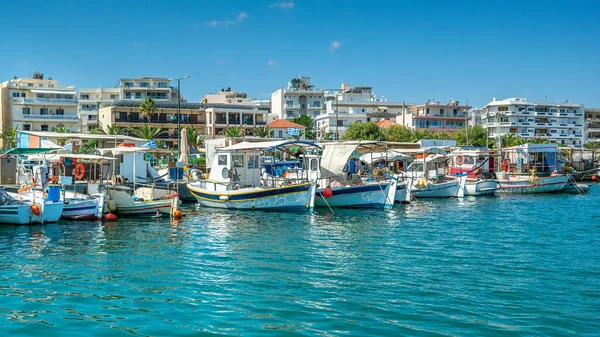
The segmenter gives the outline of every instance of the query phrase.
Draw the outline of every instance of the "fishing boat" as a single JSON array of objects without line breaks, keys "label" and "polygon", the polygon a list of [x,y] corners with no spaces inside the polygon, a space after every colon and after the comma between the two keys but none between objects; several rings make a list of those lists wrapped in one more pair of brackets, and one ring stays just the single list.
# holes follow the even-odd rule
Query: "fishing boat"
[{"label": "fishing boat", "polygon": [[410,203],[412,197],[411,192],[412,185],[410,179],[402,173],[410,164],[413,160],[412,156],[404,154],[399,150],[393,149],[387,149],[389,150],[378,152],[371,152],[361,155],[360,161],[364,163],[366,171],[378,173],[385,169],[388,171],[384,174],[388,177],[397,181],[396,186],[396,191],[394,199],[395,203]]},{"label": "fishing boat", "polygon": [[324,149],[321,157],[314,155],[307,157],[309,179],[316,179],[318,187],[316,191],[315,207],[379,208],[392,208],[395,201],[397,179],[390,175],[386,176],[384,167],[373,170],[361,160],[361,154],[381,148],[382,143],[370,141],[350,141],[348,142],[340,142],[322,143]]},{"label": "fishing boat", "polygon": [[558,146],[554,144],[524,144],[517,146],[503,149],[498,167],[501,170],[496,172],[498,178],[499,188],[498,193],[517,194],[531,194],[555,192],[563,190],[569,181],[569,175],[557,173],[562,171],[558,159]]},{"label": "fishing boat", "polygon": [[304,141],[281,141],[259,142],[245,142],[218,149],[216,152],[208,179],[190,181],[186,186],[196,198],[198,203],[206,207],[253,210],[281,210],[285,211],[308,210],[314,207],[315,182],[307,179],[275,179],[275,177],[261,176],[262,161],[262,154],[269,152],[281,152],[295,147],[305,146],[319,148],[315,144]]},{"label": "fishing boat", "polygon": [[124,187],[113,186],[107,189],[108,196],[107,207],[108,211],[127,216],[153,216],[158,214],[171,215],[178,205],[178,201],[176,197],[170,199],[156,200],[146,200],[132,196],[128,192],[128,188]]},{"label": "fishing boat", "polygon": [[412,195],[417,198],[439,198],[462,197],[465,195],[467,174],[462,175],[457,179],[448,179],[446,176],[446,164],[448,160],[446,151],[440,148],[434,147],[422,149],[412,152],[417,154],[416,159],[411,163],[407,169],[406,175],[412,179]]},{"label": "fishing boat", "polygon": [[489,154],[487,150],[477,149],[464,150],[460,149],[452,152],[450,156],[451,160],[451,164],[448,177],[453,179],[463,174],[467,173],[467,178],[465,186],[465,196],[474,196],[495,195],[499,187],[498,182],[490,172],[490,164],[494,163],[494,157]]},{"label": "fishing boat", "polygon": [[17,200],[7,193],[4,189],[0,188],[0,223],[21,225],[51,223],[59,220],[63,210],[64,204],[61,202],[46,201],[38,203]]}]

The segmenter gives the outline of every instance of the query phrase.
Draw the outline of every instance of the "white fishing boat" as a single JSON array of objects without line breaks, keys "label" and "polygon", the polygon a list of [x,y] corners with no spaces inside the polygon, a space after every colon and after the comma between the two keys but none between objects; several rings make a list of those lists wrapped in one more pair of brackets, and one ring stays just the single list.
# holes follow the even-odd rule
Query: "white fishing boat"
[{"label": "white fishing boat", "polygon": [[433,147],[412,152],[418,153],[417,157],[409,166],[406,173],[412,180],[412,195],[417,198],[439,198],[462,197],[465,195],[467,174],[465,174],[455,179],[447,179],[446,174],[448,157],[445,150]]},{"label": "white fishing boat", "polygon": [[459,175],[467,174],[467,178],[465,186],[465,196],[477,196],[492,195],[496,194],[498,187],[498,180],[494,178],[493,174],[489,174],[490,170],[490,164],[494,164],[494,160],[488,151],[484,150],[475,149],[473,150],[456,150],[450,155],[451,161],[449,172],[449,178],[457,179]]},{"label": "white fishing boat", "polygon": [[[321,158],[315,155],[307,156],[308,174],[311,180],[316,179],[318,187],[316,192],[315,207],[379,208],[393,208],[398,180],[392,176],[385,176],[385,169],[379,169],[375,172],[361,159],[386,144],[372,141],[349,141],[347,142],[340,142],[322,143],[324,150]],[[358,158],[352,157],[363,154]]]},{"label": "white fishing boat", "polygon": [[497,167],[502,170],[496,172],[499,184],[499,193],[514,194],[531,194],[555,192],[563,190],[569,181],[569,176],[557,173],[562,171],[558,157],[558,146],[555,144],[524,144],[517,146],[503,149],[503,157],[499,159],[500,163]]},{"label": "white fishing boat", "polygon": [[171,199],[155,200],[144,200],[131,195],[127,192],[127,188],[121,189],[112,187],[107,189],[108,198],[107,205],[107,210],[121,215],[130,216],[153,216],[158,214],[167,215],[171,215],[178,205],[178,199],[175,197]]},{"label": "white fishing boat", "polygon": [[261,177],[262,153],[300,146],[318,147],[311,143],[303,141],[270,141],[268,142],[244,142],[217,150],[208,179],[188,182],[187,187],[202,206],[218,208],[256,210],[308,210],[314,207],[315,182],[307,179],[298,179],[293,181],[289,179],[279,180],[272,177]]}]

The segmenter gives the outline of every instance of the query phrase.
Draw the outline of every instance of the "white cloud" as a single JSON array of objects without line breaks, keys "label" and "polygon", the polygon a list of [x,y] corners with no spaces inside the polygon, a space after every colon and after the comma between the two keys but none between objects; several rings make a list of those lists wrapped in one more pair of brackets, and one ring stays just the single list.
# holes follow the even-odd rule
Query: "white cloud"
[{"label": "white cloud", "polygon": [[337,41],[333,41],[332,43],[331,41],[330,48],[330,52],[332,53],[341,47],[341,42]]},{"label": "white cloud", "polygon": [[272,60],[270,60],[267,62],[267,66],[270,67],[277,67],[279,64],[276,62]]},{"label": "white cloud", "polygon": [[218,26],[222,24],[221,22],[216,20],[211,20],[213,21],[209,21],[205,23],[206,25],[206,26],[210,27],[214,27]]},{"label": "white cloud", "polygon": [[277,8],[286,9],[290,9],[294,8],[295,5],[293,1],[284,1],[282,2],[269,5],[269,8]]},{"label": "white cloud", "polygon": [[212,20],[205,23],[207,27],[217,27],[219,26],[230,27],[240,23],[249,17],[248,13],[246,12],[242,12],[238,14],[237,14],[235,18],[236,19],[231,19],[223,21],[216,20]]}]

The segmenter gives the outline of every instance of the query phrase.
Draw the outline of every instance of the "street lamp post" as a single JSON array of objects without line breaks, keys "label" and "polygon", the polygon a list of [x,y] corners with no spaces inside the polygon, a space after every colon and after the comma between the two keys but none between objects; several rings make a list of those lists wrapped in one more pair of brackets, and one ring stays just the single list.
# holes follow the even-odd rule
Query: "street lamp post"
[{"label": "street lamp post", "polygon": [[177,82],[177,88],[178,92],[177,96],[178,100],[177,117],[177,128],[178,132],[177,134],[178,158],[181,154],[180,142],[181,134],[181,121],[180,117],[181,103],[180,84],[180,80],[187,79],[191,76],[187,75],[181,78],[171,78],[168,80],[172,81],[176,80]]},{"label": "street lamp post", "polygon": [[468,121],[467,117],[468,115],[468,111],[465,109],[464,108],[463,112],[465,116],[465,122],[466,138],[466,145],[469,146],[468,133]]}]

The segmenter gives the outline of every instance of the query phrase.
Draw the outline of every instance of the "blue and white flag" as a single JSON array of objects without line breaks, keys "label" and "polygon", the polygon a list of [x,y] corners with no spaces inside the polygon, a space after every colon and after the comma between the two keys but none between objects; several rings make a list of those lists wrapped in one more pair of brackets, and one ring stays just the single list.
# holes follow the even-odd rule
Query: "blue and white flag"
[{"label": "blue and white flag", "polygon": [[141,146],[143,148],[155,149],[157,146],[156,142],[153,140],[151,140]]},{"label": "blue and white flag", "polygon": [[69,143],[65,145],[62,147],[63,152],[64,151],[72,151],[72,143]]}]

